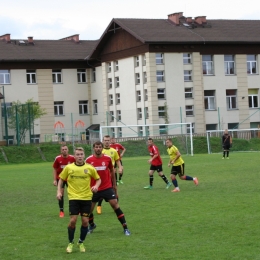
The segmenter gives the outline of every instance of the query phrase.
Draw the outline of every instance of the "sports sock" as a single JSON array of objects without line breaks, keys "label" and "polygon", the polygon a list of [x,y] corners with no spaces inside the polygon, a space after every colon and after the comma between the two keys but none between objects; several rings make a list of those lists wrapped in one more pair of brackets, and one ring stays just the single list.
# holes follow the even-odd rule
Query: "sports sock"
[{"label": "sports sock", "polygon": [[229,151],[227,151],[227,157],[229,157]]},{"label": "sports sock", "polygon": [[103,199],[99,199],[98,204],[98,206],[101,206],[103,201]]},{"label": "sports sock", "polygon": [[94,226],[94,216],[92,212],[89,217],[89,224],[92,226]]},{"label": "sports sock", "polygon": [[123,175],[123,171],[122,174],[119,174],[119,180],[121,180]]},{"label": "sports sock", "polygon": [[58,199],[58,202],[60,210],[61,211],[63,212],[64,206],[64,198],[63,195],[59,201]]},{"label": "sports sock", "polygon": [[119,208],[115,210],[115,212],[117,216],[118,219],[122,225],[124,229],[127,229],[127,226],[126,221],[124,215],[124,214],[120,208]]},{"label": "sports sock", "polygon": [[81,241],[81,243],[85,240],[88,230],[88,226],[84,227],[85,226],[81,226],[80,235],[80,239],[79,244]]},{"label": "sports sock", "polygon": [[150,186],[153,186],[153,179],[154,179],[153,175],[151,176],[149,176],[149,180]]},{"label": "sports sock", "polygon": [[70,243],[73,243],[74,239],[74,235],[76,227],[73,227],[69,225],[68,228],[68,238]]},{"label": "sports sock", "polygon": [[167,178],[164,174],[160,176],[164,181],[167,185],[168,183],[169,182]]},{"label": "sports sock", "polygon": [[118,179],[117,173],[115,168],[115,174],[116,182]]},{"label": "sports sock", "polygon": [[178,183],[176,179],[176,178],[172,180],[173,185],[176,187],[178,187]]},{"label": "sports sock", "polygon": [[186,180],[190,181],[193,180],[193,177],[187,176],[185,176],[185,180]]},{"label": "sports sock", "polygon": [[223,153],[223,157],[225,158],[225,150]]}]

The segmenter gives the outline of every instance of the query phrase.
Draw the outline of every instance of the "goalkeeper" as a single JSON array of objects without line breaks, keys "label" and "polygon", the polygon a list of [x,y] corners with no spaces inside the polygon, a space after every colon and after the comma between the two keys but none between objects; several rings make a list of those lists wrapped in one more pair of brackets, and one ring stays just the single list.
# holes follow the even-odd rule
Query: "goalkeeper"
[{"label": "goalkeeper", "polygon": [[223,155],[222,159],[225,159],[225,156],[228,160],[229,158],[229,150],[232,146],[232,138],[229,134],[227,128],[224,132],[223,136],[222,137],[222,143],[223,151]]}]

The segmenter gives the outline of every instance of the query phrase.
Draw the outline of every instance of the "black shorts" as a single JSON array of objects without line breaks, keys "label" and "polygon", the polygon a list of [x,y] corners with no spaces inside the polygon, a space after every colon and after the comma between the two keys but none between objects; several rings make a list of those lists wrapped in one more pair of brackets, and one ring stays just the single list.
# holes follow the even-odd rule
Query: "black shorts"
[{"label": "black shorts", "polygon": [[117,197],[113,188],[111,188],[104,190],[96,192],[98,193],[93,193],[92,202],[96,202],[95,203],[99,201],[99,199],[103,198],[105,201],[114,200],[112,199],[117,199]]},{"label": "black shorts", "polygon": [[156,165],[158,166],[152,165],[150,166],[150,170],[157,171],[158,173],[163,171],[162,165]]},{"label": "black shorts", "polygon": [[184,162],[182,165],[174,166],[172,166],[171,170],[171,174],[174,174],[175,176],[178,175],[179,177],[184,176]]},{"label": "black shorts", "polygon": [[[63,183],[62,188],[66,187],[64,186],[68,187],[67,182],[68,181],[63,181]],[[57,180],[57,186],[58,184],[60,179]]]},{"label": "black shorts", "polygon": [[91,200],[69,200],[69,214],[72,215],[78,215],[80,213],[81,216],[89,217],[91,206]]},{"label": "black shorts", "polygon": [[223,146],[223,150],[228,151],[229,151],[230,148],[230,144],[224,144]]},{"label": "black shorts", "polygon": [[[117,168],[117,163],[115,161],[114,168]],[[120,160],[121,166],[123,166],[122,160]]]}]

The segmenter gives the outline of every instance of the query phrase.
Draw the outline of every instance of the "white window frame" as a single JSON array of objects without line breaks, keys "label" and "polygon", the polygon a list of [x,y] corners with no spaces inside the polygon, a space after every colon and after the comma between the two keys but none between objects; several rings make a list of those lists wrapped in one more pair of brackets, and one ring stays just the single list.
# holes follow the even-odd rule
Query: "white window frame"
[{"label": "white window frame", "polygon": [[166,99],[166,89],[164,88],[158,88],[157,91],[157,98],[160,99]]},{"label": "white window frame", "polygon": [[135,77],[136,85],[139,85],[140,83],[140,73],[135,73]]},{"label": "white window frame", "polygon": [[[204,102],[205,110],[216,110],[216,109],[215,94],[216,96],[215,90],[204,90]],[[210,91],[215,91],[213,92],[214,94],[215,95],[210,95]],[[205,95],[206,92],[208,92],[208,95]]]},{"label": "white window frame", "polygon": [[10,112],[12,105],[12,103],[10,102],[1,102],[1,113],[2,117],[5,117],[4,104],[6,108],[7,119],[8,118],[11,116],[11,110]]},{"label": "white window frame", "polygon": [[109,105],[113,105],[113,95],[111,94],[109,94]]},{"label": "white window frame", "polygon": [[52,72],[52,79],[54,84],[61,84],[62,82],[62,70],[60,69],[53,69]]},{"label": "white window frame", "polygon": [[140,63],[139,56],[136,56],[134,57],[135,61],[135,67],[139,67]]},{"label": "white window frame", "polygon": [[110,122],[114,122],[114,111],[110,111]]},{"label": "white window frame", "polygon": [[189,82],[192,81],[192,70],[184,70],[184,80],[185,82]]},{"label": "white window frame", "polygon": [[122,127],[118,127],[117,130],[118,133],[118,137],[122,137]]},{"label": "white window frame", "polygon": [[159,128],[159,133],[160,135],[164,135],[167,134],[167,126],[163,125],[160,125]]},{"label": "white window frame", "polygon": [[116,112],[116,116],[118,121],[121,121],[121,110],[117,110]]},{"label": "white window frame", "polygon": [[113,85],[112,78],[108,78],[108,88],[111,89]]},{"label": "white window frame", "polygon": [[10,70],[0,70],[0,84],[8,84],[12,83],[10,81],[11,77],[10,74]]},{"label": "white window frame", "polygon": [[147,71],[143,72],[143,81],[145,85],[147,82],[147,72],[145,72]]},{"label": "white window frame", "polygon": [[148,107],[145,107],[145,118],[148,119],[149,117],[149,111]]},{"label": "white window frame", "polygon": [[111,62],[108,62],[107,65],[107,73],[110,73],[112,70],[112,66]]},{"label": "white window frame", "polygon": [[91,80],[92,78],[92,83],[95,82],[96,82],[96,68],[92,68],[92,75]]},{"label": "white window frame", "polygon": [[190,53],[183,53],[183,64],[191,64],[192,62],[192,54]]},{"label": "white window frame", "polygon": [[115,61],[115,71],[118,71],[119,69],[119,62],[117,61]]},{"label": "white window frame", "polygon": [[253,75],[251,74],[257,74],[257,70],[258,70],[257,66],[257,62],[256,55],[247,55],[247,74]]},{"label": "white window frame", "polygon": [[144,95],[145,101],[148,101],[148,90],[146,89],[144,89]]},{"label": "white window frame", "polygon": [[32,143],[38,143],[36,144],[40,143],[40,134],[33,134],[35,135],[31,135],[30,138]]},{"label": "white window frame", "polygon": [[192,105],[187,105],[185,106],[186,116],[194,116],[194,106]]},{"label": "white window frame", "polygon": [[142,118],[142,108],[137,108],[137,116],[138,120],[141,120]]},{"label": "white window frame", "polygon": [[98,114],[98,100],[93,100],[93,113],[94,115]]},{"label": "white window frame", "polygon": [[144,127],[140,126],[138,128],[138,136],[143,136],[143,128]]},{"label": "white window frame", "polygon": [[159,106],[158,109],[158,117],[161,118],[165,117],[165,106]]},{"label": "white window frame", "polygon": [[57,116],[64,116],[64,101],[54,101],[54,115]]},{"label": "white window frame", "polygon": [[[237,90],[233,89],[229,90],[227,88],[226,92],[226,98],[227,110],[232,110],[237,109]],[[236,94],[228,94],[227,92],[233,92]]]},{"label": "white window frame", "polygon": [[120,104],[120,93],[116,93],[116,104]]},{"label": "white window frame", "polygon": [[[192,134],[194,134],[195,127],[195,123],[192,123],[191,126]],[[187,125],[186,128],[186,133],[189,134],[190,134],[190,125]]]},{"label": "white window frame", "polygon": [[156,72],[156,76],[157,82],[164,82],[165,80],[164,70],[157,70]]},{"label": "white window frame", "polygon": [[136,98],[137,102],[140,102],[141,100],[141,91],[139,90],[137,91],[136,92]]},{"label": "white window frame", "polygon": [[143,66],[146,66],[146,55],[142,55],[143,61]]},{"label": "white window frame", "polygon": [[[248,94],[248,98],[249,108],[259,108],[259,102],[258,89],[252,91],[256,92],[258,93],[254,93]],[[250,88],[248,91],[250,92]]]},{"label": "white window frame", "polygon": [[185,99],[192,98],[193,98],[193,88],[191,87],[189,88],[185,88]]},{"label": "white window frame", "polygon": [[155,59],[156,57],[156,65],[164,64],[164,54],[162,53],[156,53],[155,57],[156,55]]},{"label": "white window frame", "polygon": [[202,61],[203,71],[203,75],[214,75],[214,71],[213,56],[211,55],[202,55]]},{"label": "white window frame", "polygon": [[89,114],[88,107],[88,100],[79,100],[79,113],[80,115],[84,115]]},{"label": "white window frame", "polygon": [[87,82],[87,78],[86,71],[85,69],[77,69],[77,77],[78,83],[85,83]]},{"label": "white window frame", "polygon": [[225,71],[225,75],[235,75],[235,62],[234,55],[224,55],[224,63]]},{"label": "white window frame", "polygon": [[115,137],[115,128],[113,128],[115,127],[111,128],[111,137]]},{"label": "white window frame", "polygon": [[37,84],[36,77],[36,70],[26,70],[26,78],[27,84]]},{"label": "white window frame", "polygon": [[116,77],[115,78],[115,86],[116,88],[120,87],[120,85],[119,76],[118,76]]}]

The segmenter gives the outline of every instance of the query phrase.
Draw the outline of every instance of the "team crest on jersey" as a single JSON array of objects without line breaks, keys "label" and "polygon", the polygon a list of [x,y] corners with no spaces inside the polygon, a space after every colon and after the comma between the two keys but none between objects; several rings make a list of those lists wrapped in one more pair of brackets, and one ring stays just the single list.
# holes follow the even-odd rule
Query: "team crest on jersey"
[{"label": "team crest on jersey", "polygon": [[88,170],[86,169],[84,169],[84,173],[87,174],[88,172]]}]

